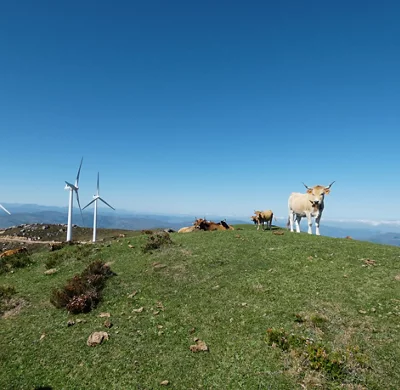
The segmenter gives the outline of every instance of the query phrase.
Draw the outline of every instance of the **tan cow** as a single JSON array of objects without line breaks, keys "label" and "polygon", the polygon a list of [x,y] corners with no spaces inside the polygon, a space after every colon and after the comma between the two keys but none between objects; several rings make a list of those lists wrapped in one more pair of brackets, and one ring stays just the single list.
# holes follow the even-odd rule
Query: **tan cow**
[{"label": "tan cow", "polygon": [[257,221],[257,229],[258,231],[261,224],[263,225],[263,230],[265,230],[264,225],[266,222],[267,226],[267,230],[269,225],[269,230],[271,230],[272,226],[273,213],[272,210],[256,211],[257,210],[254,211],[255,215],[255,219],[252,218],[255,224]]},{"label": "tan cow", "polygon": [[196,228],[195,226],[190,226],[188,227],[184,227],[178,230],[178,233],[186,233],[193,232],[197,229]]},{"label": "tan cow", "polygon": [[308,223],[308,233],[312,235],[312,218],[315,217],[316,235],[320,235],[320,231],[319,227],[320,221],[324,207],[324,196],[330,193],[330,188],[335,181],[326,187],[319,185],[317,185],[311,188],[303,183],[307,190],[305,194],[301,193],[293,193],[289,196],[288,203],[288,209],[289,215],[287,225],[288,227],[290,224],[290,231],[293,232],[294,219],[296,222],[296,232],[300,234],[300,226],[301,218],[307,217]]}]

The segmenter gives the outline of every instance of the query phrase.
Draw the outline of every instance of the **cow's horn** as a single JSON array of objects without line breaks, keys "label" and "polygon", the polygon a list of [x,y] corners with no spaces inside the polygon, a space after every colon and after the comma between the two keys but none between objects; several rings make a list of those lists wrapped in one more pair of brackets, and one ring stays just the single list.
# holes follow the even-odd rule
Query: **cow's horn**
[{"label": "cow's horn", "polygon": [[302,183],[307,189],[311,189],[303,182]]},{"label": "cow's horn", "polygon": [[327,188],[330,189],[330,188],[335,182],[334,180]]}]

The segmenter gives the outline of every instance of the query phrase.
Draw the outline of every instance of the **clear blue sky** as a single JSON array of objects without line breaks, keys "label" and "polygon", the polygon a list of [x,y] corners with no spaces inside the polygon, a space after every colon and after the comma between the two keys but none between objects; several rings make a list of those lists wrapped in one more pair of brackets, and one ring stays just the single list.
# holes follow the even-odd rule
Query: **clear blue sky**
[{"label": "clear blue sky", "polygon": [[116,208],[143,211],[204,214],[251,215],[254,209],[272,208],[277,215],[287,215],[287,199],[291,191],[303,191],[302,180],[308,185],[335,183],[326,202],[325,218],[400,218],[398,196],[400,189],[400,3],[396,1],[202,1],[3,1],[0,7],[0,101],[1,167],[0,202],[34,203],[67,206],[68,194],[64,189],[64,180],[73,181],[82,155],[84,159],[80,182],[82,203],[87,203],[95,189],[97,169],[101,174],[102,195]]}]

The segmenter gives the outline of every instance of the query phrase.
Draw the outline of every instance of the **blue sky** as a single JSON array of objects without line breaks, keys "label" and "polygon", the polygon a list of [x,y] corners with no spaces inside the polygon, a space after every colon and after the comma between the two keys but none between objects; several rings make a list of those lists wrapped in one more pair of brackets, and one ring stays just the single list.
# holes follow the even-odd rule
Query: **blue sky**
[{"label": "blue sky", "polygon": [[0,7],[0,102],[1,166],[0,203],[34,203],[60,206],[67,205],[68,194],[64,189],[64,180],[73,181],[82,155],[81,198],[86,205],[95,191],[96,175],[100,170],[102,196],[116,208],[170,213],[251,215],[254,209],[273,209],[277,215],[287,215],[287,199],[291,191],[303,191],[302,180],[308,185],[335,183],[326,201],[325,218],[400,219],[398,204],[400,153],[400,3],[393,1],[280,2],[210,1],[194,2],[168,1],[35,1],[3,2]]}]

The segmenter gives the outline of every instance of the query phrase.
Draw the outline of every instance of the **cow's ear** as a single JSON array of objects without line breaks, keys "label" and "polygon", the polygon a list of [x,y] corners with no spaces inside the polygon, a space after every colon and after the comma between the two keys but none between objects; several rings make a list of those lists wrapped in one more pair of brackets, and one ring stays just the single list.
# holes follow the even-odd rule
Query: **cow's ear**
[{"label": "cow's ear", "polygon": [[308,188],[307,191],[308,194],[312,194],[312,189],[310,188]]},{"label": "cow's ear", "polygon": [[330,189],[329,188],[325,188],[324,191],[327,196],[330,192]]}]

